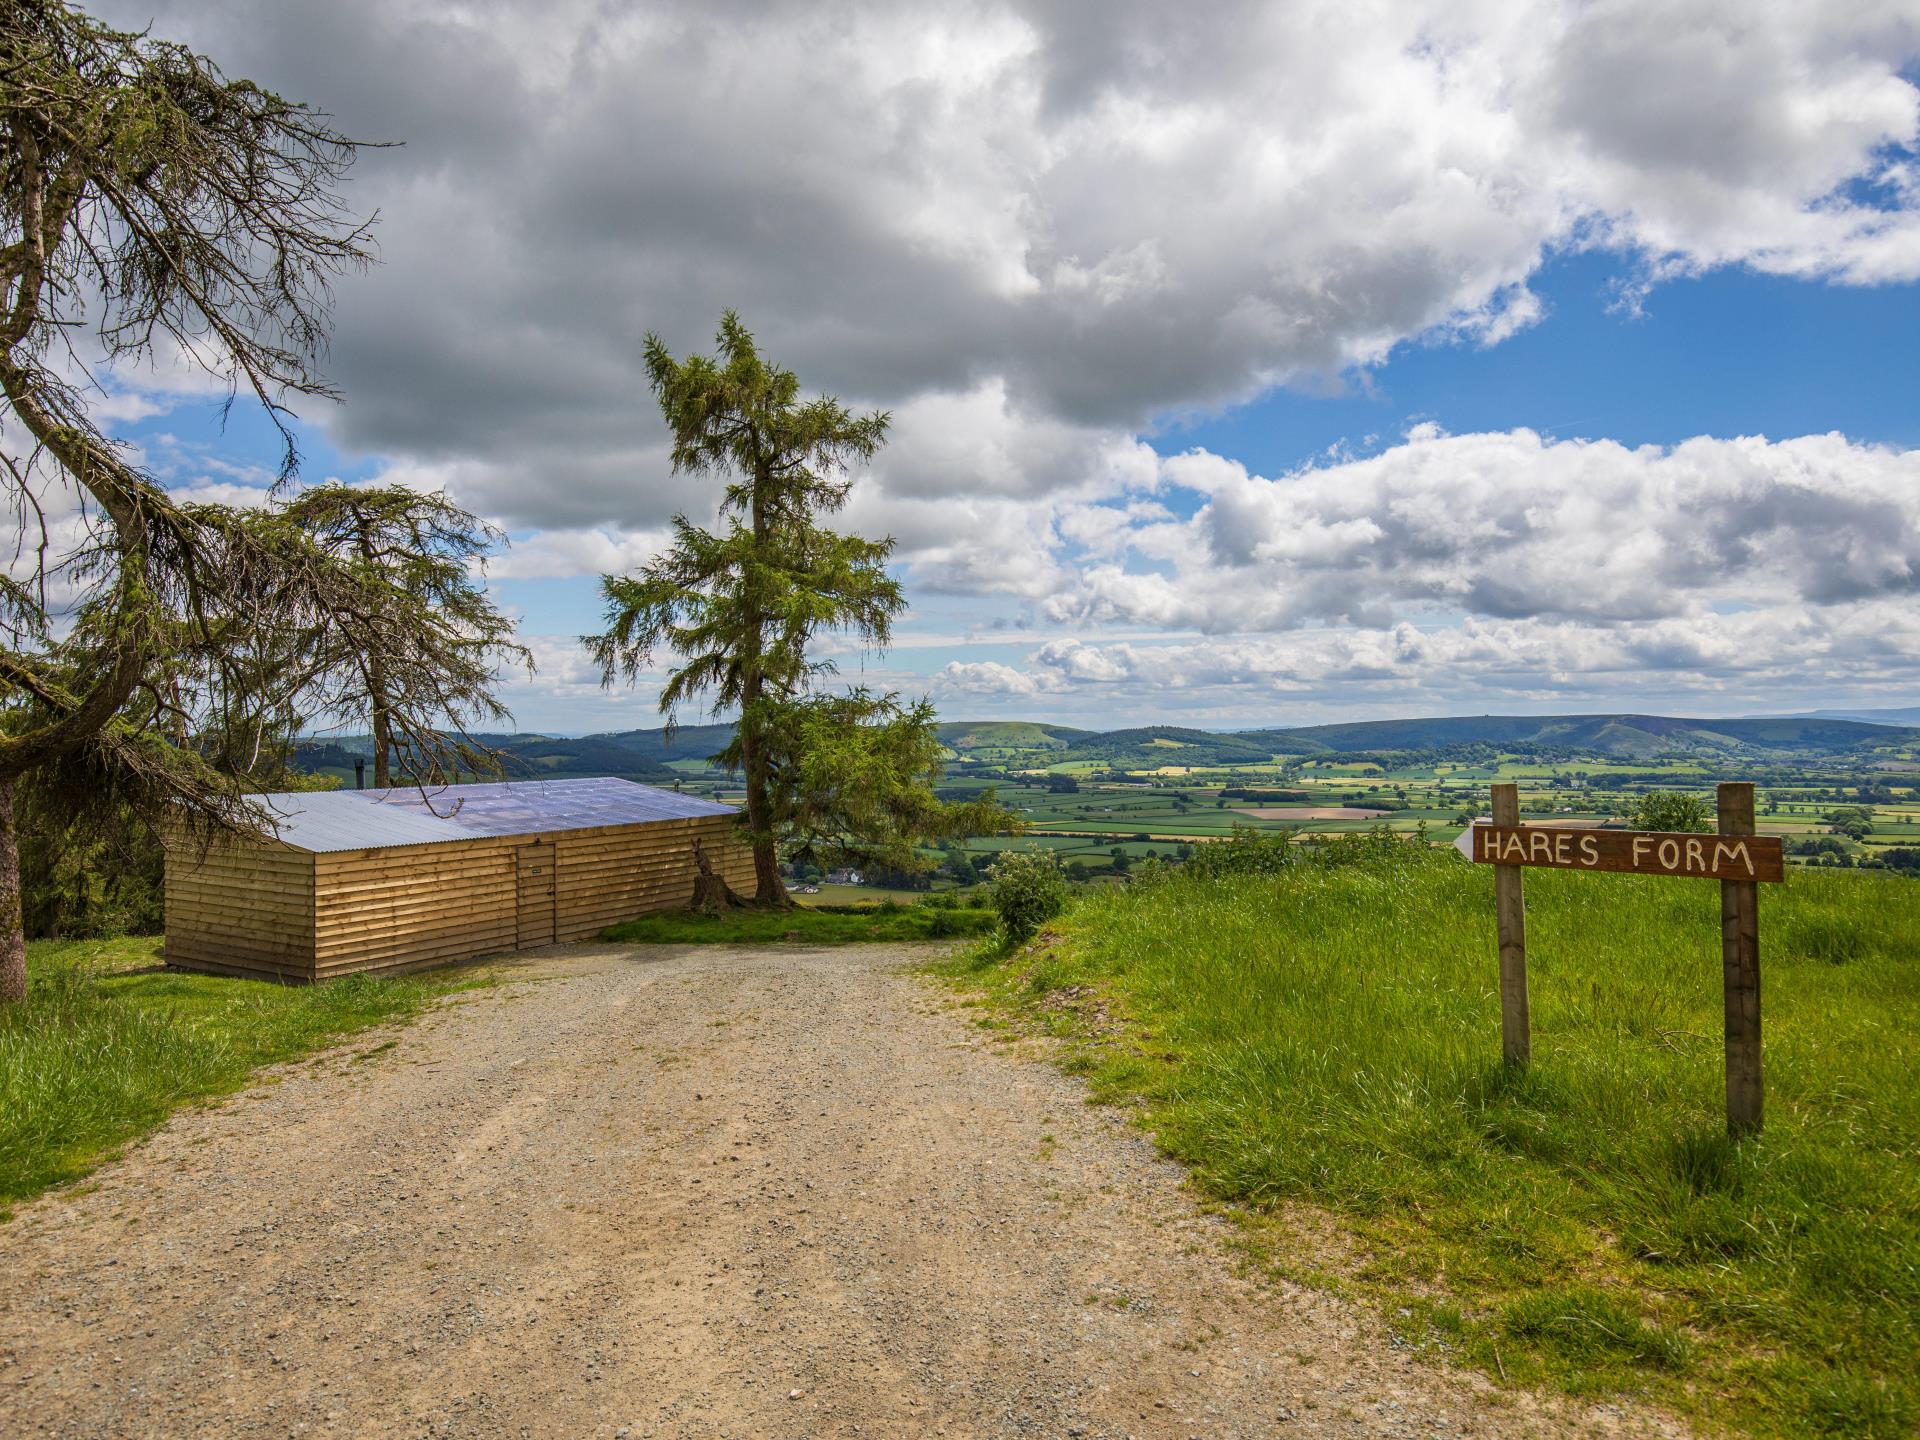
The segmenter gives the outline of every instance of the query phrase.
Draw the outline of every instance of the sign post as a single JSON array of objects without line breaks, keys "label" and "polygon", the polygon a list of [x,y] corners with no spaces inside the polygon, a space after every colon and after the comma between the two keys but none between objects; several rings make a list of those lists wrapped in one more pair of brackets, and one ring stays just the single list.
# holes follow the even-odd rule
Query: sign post
[{"label": "sign post", "polygon": [[[1761,1131],[1763,1115],[1759,957],[1757,930],[1758,885],[1752,880],[1726,879],[1722,881],[1722,917],[1727,1125],[1730,1134],[1737,1136]],[[1722,837],[1754,835],[1754,786],[1750,783],[1721,783],[1717,791],[1718,831]]]},{"label": "sign post", "polygon": [[1735,1137],[1759,1132],[1763,1111],[1757,907],[1759,884],[1784,880],[1784,854],[1780,839],[1755,834],[1754,785],[1744,781],[1719,785],[1717,835],[1582,829],[1519,824],[1517,784],[1503,783],[1492,786],[1492,824],[1475,823],[1454,842],[1471,862],[1496,865],[1496,900],[1504,1061],[1513,1066],[1527,1063],[1530,1053],[1522,868],[1533,867],[1714,879],[1721,881],[1727,1125]]},{"label": "sign post", "polygon": [[[1520,867],[1502,864],[1495,872],[1495,887],[1502,1022],[1503,1061],[1510,1066],[1526,1065],[1530,1058],[1530,1026],[1525,945],[1525,919],[1522,874]],[[1492,815],[1495,826],[1519,826],[1518,788],[1516,783],[1503,783],[1492,786]]]}]

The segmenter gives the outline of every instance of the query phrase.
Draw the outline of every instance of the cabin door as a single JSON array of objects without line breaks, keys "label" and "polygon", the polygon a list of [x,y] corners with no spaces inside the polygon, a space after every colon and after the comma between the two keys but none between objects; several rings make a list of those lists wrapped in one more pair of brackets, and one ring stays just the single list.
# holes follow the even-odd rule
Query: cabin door
[{"label": "cabin door", "polygon": [[554,944],[556,937],[556,846],[550,842],[534,842],[516,848],[517,880],[518,948],[526,948]]}]

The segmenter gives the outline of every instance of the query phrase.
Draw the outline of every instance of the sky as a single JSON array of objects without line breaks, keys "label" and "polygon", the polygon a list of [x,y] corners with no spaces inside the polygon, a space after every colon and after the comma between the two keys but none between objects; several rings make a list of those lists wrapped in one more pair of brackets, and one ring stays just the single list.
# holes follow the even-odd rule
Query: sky
[{"label": "sky", "polygon": [[[194,44],[226,68],[328,111],[349,135],[401,143],[361,154],[346,199],[377,220],[378,265],[338,283],[326,371],[343,400],[302,405],[303,480],[390,481],[446,492],[510,534],[488,580],[539,660],[504,690],[522,729],[574,733],[655,724],[656,681],[605,691],[576,638],[600,627],[599,578],[656,554],[674,514],[710,521],[718,483],[673,473],[640,358],[648,329],[679,353],[707,349],[728,306],[807,388],[892,413],[891,443],[857,480],[846,526],[891,537],[910,604],[885,655],[828,645],[846,679],[933,698],[944,717],[1229,727],[1414,715],[1613,710],[1708,715],[1920,704],[1920,2],[1338,3],[1155,3],[808,4],[585,0],[110,0],[96,14]],[[278,459],[271,429],[197,376],[165,368],[103,375],[102,410],[165,484],[201,495],[257,502]]]}]

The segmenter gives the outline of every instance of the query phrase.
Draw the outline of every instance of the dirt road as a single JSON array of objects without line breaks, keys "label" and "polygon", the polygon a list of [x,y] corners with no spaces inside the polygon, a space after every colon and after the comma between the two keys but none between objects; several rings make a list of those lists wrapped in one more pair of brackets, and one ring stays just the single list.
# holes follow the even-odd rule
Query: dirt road
[{"label": "dirt road", "polygon": [[1085,1106],[1076,1082],[1001,1052],[926,980],[901,973],[902,950],[598,948],[552,951],[510,969],[510,985],[457,1000],[412,1027],[289,1069],[218,1108],[187,1113],[97,1177],[97,1189],[48,1197],[0,1229],[0,1435],[19,1436],[533,1436],[546,1437],[1510,1435],[1654,1432],[1655,1420],[1608,1410],[1545,1406],[1413,1358],[1362,1313],[1320,1293],[1257,1290],[1233,1275],[1216,1222],[1196,1217],[1178,1176],[1119,1115]]}]

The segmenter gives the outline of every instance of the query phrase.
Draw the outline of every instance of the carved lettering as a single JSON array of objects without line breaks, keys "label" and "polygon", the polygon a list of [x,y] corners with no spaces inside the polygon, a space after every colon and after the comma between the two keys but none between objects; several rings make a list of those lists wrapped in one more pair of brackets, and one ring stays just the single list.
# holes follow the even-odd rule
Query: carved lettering
[{"label": "carved lettering", "polygon": [[1776,837],[1640,833],[1538,825],[1481,827],[1487,834],[1467,848],[1469,854],[1486,863],[1642,873],[1705,879],[1779,881],[1785,877],[1782,842]]}]

